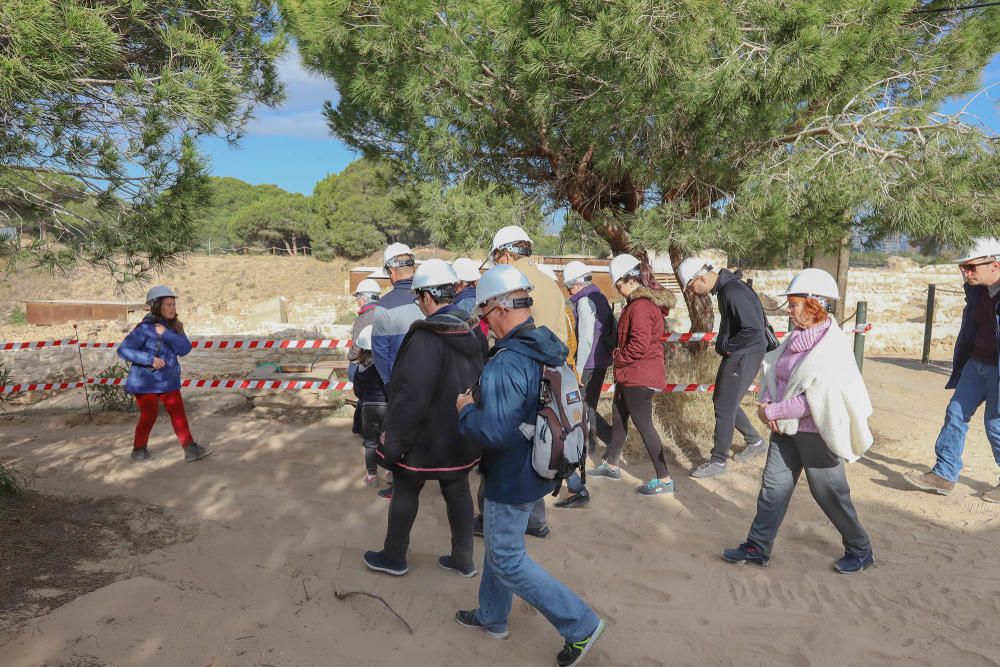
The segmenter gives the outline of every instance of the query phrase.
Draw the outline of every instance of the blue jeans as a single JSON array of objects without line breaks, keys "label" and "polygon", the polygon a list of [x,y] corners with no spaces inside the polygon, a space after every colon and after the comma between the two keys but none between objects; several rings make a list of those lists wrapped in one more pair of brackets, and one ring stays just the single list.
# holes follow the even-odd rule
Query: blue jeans
[{"label": "blue jeans", "polygon": [[533,503],[514,505],[495,502],[487,498],[484,507],[484,533],[485,555],[479,591],[479,608],[476,613],[478,622],[489,630],[495,632],[505,632],[512,603],[512,596],[516,594],[538,610],[557,630],[567,642],[580,641],[590,636],[600,623],[597,616],[582,599],[531,559],[526,552],[524,535]]},{"label": "blue jeans", "polygon": [[958,480],[963,465],[962,458],[969,423],[980,405],[985,402],[984,422],[987,438],[991,445],[995,461],[1000,465],[1000,373],[996,365],[988,365],[971,358],[963,367],[954,394],[946,409],[944,424],[935,443],[936,463],[931,472],[951,482]]}]

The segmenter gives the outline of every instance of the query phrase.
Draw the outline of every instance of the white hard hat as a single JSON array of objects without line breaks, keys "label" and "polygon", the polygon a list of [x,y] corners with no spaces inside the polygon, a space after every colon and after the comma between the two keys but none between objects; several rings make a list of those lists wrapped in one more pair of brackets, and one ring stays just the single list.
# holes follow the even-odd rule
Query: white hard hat
[{"label": "white hard hat", "polygon": [[412,266],[414,263],[413,253],[409,246],[399,242],[388,245],[383,254],[383,267],[390,268],[388,267]]},{"label": "white hard hat", "polygon": [[441,259],[430,259],[421,263],[416,270],[411,287],[411,291],[428,291],[436,297],[447,296],[454,296],[455,286],[459,281],[453,268],[449,263]]},{"label": "white hard hat", "polygon": [[[511,251],[517,254],[526,254],[520,249],[515,247],[514,244],[521,243],[527,243],[530,249],[532,241],[522,227],[516,225],[504,226],[496,232],[493,238],[491,251],[491,255],[502,249]],[[530,251],[525,255],[530,257]]]},{"label": "white hard hat", "polygon": [[460,281],[468,283],[478,281],[481,276],[479,269],[479,265],[473,259],[462,257],[454,260],[451,265]]},{"label": "white hard hat", "polygon": [[363,350],[372,350],[372,342],[371,342],[373,326],[371,325],[367,325],[359,332],[358,337],[354,340],[353,345]]},{"label": "white hard hat", "polygon": [[150,306],[158,299],[168,297],[172,297],[176,298],[176,294],[168,287],[163,285],[158,285],[151,288],[147,293],[145,303]]},{"label": "white hard hat", "polygon": [[557,275],[554,270],[550,267],[546,265],[537,265],[538,270],[542,273],[550,278],[554,281],[558,281]]},{"label": "white hard hat", "polygon": [[838,300],[840,296],[836,281],[830,273],[818,268],[807,268],[796,274],[790,282],[787,289],[779,296],[802,296]]},{"label": "white hard hat", "polygon": [[713,266],[709,260],[697,257],[691,257],[682,261],[677,270],[678,281],[682,289],[686,288],[690,282],[702,274],[713,270]]},{"label": "white hard hat", "polygon": [[613,258],[610,263],[609,268],[610,278],[612,285],[617,284],[622,278],[632,275],[638,276],[640,271],[641,263],[639,259],[629,254],[622,254]]},{"label": "white hard hat", "polygon": [[520,290],[532,291],[533,287],[525,275],[511,265],[496,265],[483,274],[476,287],[476,306],[481,306],[490,300]]},{"label": "white hard hat", "polygon": [[572,284],[592,276],[592,269],[580,261],[575,260],[566,264],[563,270],[563,284],[568,287]]},{"label": "white hard hat", "polygon": [[997,238],[983,237],[974,239],[975,243],[965,256],[960,259],[956,260],[956,263],[964,263],[975,259],[988,257],[1000,262],[1000,242]]},{"label": "white hard hat", "polygon": [[361,294],[366,294],[381,295],[381,289],[377,281],[367,278],[359,282],[354,292],[354,296]]}]

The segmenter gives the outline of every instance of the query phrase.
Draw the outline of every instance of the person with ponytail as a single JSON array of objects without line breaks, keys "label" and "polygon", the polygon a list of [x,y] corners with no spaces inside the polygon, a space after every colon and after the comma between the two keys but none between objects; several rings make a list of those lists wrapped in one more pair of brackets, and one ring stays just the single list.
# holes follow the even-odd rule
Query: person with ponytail
[{"label": "person with ponytail", "polygon": [[167,286],[155,286],[147,294],[146,303],[150,311],[117,348],[117,355],[131,364],[125,387],[127,392],[134,395],[139,409],[139,419],[136,427],[131,458],[135,461],[144,461],[151,458],[147,447],[149,435],[158,417],[159,406],[162,402],[170,417],[174,431],[184,451],[185,462],[193,462],[209,456],[212,452],[197,444],[191,433],[180,391],[181,383],[179,358],[188,354],[193,347],[185,334],[183,325],[177,317],[176,294]]}]

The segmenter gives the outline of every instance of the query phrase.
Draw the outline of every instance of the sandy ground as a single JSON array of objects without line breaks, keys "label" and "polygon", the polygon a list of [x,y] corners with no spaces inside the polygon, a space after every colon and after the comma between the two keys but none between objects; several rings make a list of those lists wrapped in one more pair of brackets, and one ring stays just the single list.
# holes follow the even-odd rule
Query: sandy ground
[{"label": "sandy ground", "polygon": [[[79,416],[81,394],[65,395],[63,407],[4,418],[0,455],[36,467],[40,490],[96,496],[122,495],[169,507],[198,530],[195,539],[134,559],[130,577],[79,598],[45,616],[20,625],[0,643],[4,667],[39,665],[394,665],[549,665],[562,642],[550,625],[523,602],[515,601],[508,641],[496,641],[454,623],[455,609],[474,607],[479,579],[465,579],[437,568],[436,557],[449,549],[447,523],[440,495],[429,485],[412,537],[409,574],[401,579],[369,572],[361,564],[361,552],[382,544],[387,504],[360,483],[361,450],[345,419],[300,425],[246,418],[235,395],[190,393],[197,436],[217,451],[207,462],[185,465],[163,419],[154,433],[155,462],[141,466],[129,464],[130,417],[105,417],[90,425]],[[829,566],[843,552],[837,535],[810,497],[804,480],[794,498],[769,569],[730,566],[719,559],[719,549],[742,542],[751,519],[763,460],[737,467],[725,477],[699,483],[687,476],[688,458],[675,463],[677,498],[639,498],[632,487],[651,474],[647,462],[630,466],[624,482],[593,481],[594,503],[586,510],[550,510],[551,537],[528,542],[531,555],[585,597],[610,624],[587,665],[996,665],[1000,657],[1000,508],[976,497],[997,483],[997,472],[979,419],[972,424],[961,483],[947,499],[905,489],[901,472],[925,468],[933,459],[933,442],[947,398],[944,366],[922,368],[910,360],[869,359],[864,371],[876,406],[877,446],[849,471],[856,505],[877,551],[878,567],[852,578],[834,573]],[[382,603],[368,598],[335,599],[335,590],[363,590],[383,597],[415,629],[412,637]]]}]

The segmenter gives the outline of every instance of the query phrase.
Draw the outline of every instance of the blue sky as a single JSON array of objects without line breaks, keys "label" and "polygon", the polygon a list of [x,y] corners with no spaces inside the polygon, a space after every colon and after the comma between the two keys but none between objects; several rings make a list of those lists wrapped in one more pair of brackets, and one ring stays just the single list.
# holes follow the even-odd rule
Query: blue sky
[{"label": "blue sky", "polygon": [[[333,81],[310,74],[300,64],[297,51],[293,47],[279,64],[281,78],[286,86],[286,101],[277,109],[260,109],[236,150],[220,139],[203,139],[201,146],[211,159],[211,174],[218,176],[232,176],[254,184],[275,184],[289,191],[310,194],[315,183],[330,173],[338,173],[359,156],[330,135],[321,111],[324,100],[337,101],[338,95]],[[1000,85],[976,99],[967,110],[1000,135],[1000,115],[995,101],[1000,100]],[[1000,56],[996,56],[984,72],[984,85],[1000,83]],[[962,107],[966,100],[952,100],[942,110],[951,113]]]}]

